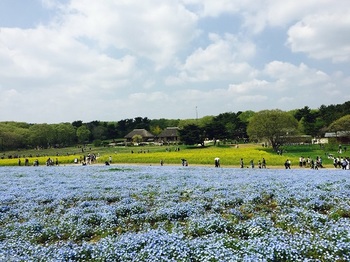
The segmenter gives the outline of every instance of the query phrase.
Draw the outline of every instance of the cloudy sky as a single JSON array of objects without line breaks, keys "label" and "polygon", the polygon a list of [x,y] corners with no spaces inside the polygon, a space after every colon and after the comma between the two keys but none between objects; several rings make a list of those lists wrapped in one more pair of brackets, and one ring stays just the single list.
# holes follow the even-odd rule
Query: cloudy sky
[{"label": "cloudy sky", "polygon": [[322,105],[341,104],[350,100],[350,6],[348,0],[191,0],[99,0],[0,0],[0,121],[22,121],[32,123],[56,123],[80,120],[87,122],[95,120],[110,121],[139,117],[177,119],[184,119],[237,111],[272,109],[292,110],[308,106],[315,110]]}]

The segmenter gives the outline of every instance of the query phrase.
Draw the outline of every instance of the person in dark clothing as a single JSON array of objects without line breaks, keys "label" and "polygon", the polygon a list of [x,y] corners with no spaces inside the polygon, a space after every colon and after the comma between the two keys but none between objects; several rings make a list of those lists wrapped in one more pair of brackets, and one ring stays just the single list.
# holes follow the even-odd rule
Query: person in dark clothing
[{"label": "person in dark clothing", "polygon": [[288,159],[286,160],[284,166],[285,164],[285,169],[291,169],[291,161]]},{"label": "person in dark clothing", "polygon": [[220,158],[216,157],[214,160],[215,167],[220,167]]}]

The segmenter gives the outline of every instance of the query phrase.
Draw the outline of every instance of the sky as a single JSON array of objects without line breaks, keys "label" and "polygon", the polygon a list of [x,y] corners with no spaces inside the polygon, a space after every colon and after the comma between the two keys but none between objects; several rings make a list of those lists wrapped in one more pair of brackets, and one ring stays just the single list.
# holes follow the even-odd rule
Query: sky
[{"label": "sky", "polygon": [[146,117],[150,119],[189,119],[218,115],[222,113],[252,110],[279,109],[286,111],[306,107],[317,109],[322,105],[341,104],[350,100],[350,5],[348,0],[191,0],[99,0],[0,0],[0,121],[14,121],[32,123],[55,123],[81,121],[116,121],[138,117]]}]

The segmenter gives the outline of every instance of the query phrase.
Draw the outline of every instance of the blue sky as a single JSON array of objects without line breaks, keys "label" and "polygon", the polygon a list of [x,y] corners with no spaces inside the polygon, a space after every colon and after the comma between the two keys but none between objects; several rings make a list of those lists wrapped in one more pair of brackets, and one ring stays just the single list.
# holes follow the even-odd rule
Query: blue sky
[{"label": "blue sky", "polygon": [[120,1],[108,0],[98,1],[74,0],[0,0],[0,121],[21,121],[33,123],[56,123],[80,120],[87,122],[95,120],[112,121],[137,117],[183,119],[215,115],[226,112],[272,109],[292,110],[307,106],[315,110],[322,105],[340,104],[350,100],[349,86],[350,38],[350,6],[347,0],[284,0],[168,0]]}]

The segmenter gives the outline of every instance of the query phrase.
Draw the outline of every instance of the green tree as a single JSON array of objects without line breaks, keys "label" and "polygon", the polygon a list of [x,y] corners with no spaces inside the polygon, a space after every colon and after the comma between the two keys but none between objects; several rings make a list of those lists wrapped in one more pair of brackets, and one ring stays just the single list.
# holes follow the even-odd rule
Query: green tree
[{"label": "green tree", "polygon": [[90,134],[91,134],[90,130],[85,126],[87,125],[83,125],[78,128],[77,127],[76,133],[77,139],[78,137],[78,142],[80,143],[84,143],[89,140]]},{"label": "green tree", "polygon": [[162,130],[159,126],[155,126],[153,127],[152,125],[150,130],[151,132],[152,133],[157,136],[162,132]]},{"label": "green tree", "polygon": [[312,110],[307,106],[304,107],[304,108],[292,111],[291,112],[294,116],[299,122],[299,131],[305,134],[313,136],[316,136],[320,134],[320,130],[325,124],[322,118],[320,118],[320,111],[318,110]]},{"label": "green tree", "polygon": [[242,112],[240,112],[236,113],[238,114],[241,121],[245,123],[248,123],[251,118],[256,114],[254,111],[250,110]]},{"label": "green tree", "polygon": [[120,120],[119,122],[118,120],[117,127],[117,137],[123,137],[128,133],[129,129],[128,123],[127,120]]},{"label": "green tree", "polygon": [[138,143],[142,142],[142,136],[140,135],[136,135],[138,134],[134,135],[132,138],[132,140],[134,143]]},{"label": "green tree", "polygon": [[6,150],[22,148],[26,147],[28,143],[29,132],[28,127],[26,127],[22,125],[18,125],[17,123],[13,122],[4,122],[0,123],[0,150]]},{"label": "green tree", "polygon": [[328,126],[332,124],[335,121],[348,114],[350,114],[350,101],[347,102],[343,104],[333,105],[324,106],[326,105],[321,105],[321,107],[319,109],[320,115],[325,123],[326,126]]},{"label": "green tree", "polygon": [[183,128],[188,125],[195,125],[201,128],[203,128],[207,125],[211,123],[213,120],[214,116],[204,116],[204,117],[197,119],[183,119],[179,121],[178,126],[179,128]]},{"label": "green tree", "polygon": [[228,113],[223,113],[213,118],[212,122],[208,125],[206,126],[206,130],[207,134],[211,134],[212,139],[213,138],[226,139],[224,138],[231,139],[237,139],[241,138],[246,137],[246,123],[245,123],[241,120],[240,115],[243,112],[238,112],[237,114],[232,112],[226,112]]},{"label": "green tree", "polygon": [[224,123],[218,121],[214,121],[206,125],[204,129],[205,131],[206,138],[213,139],[223,139],[227,138],[228,134],[226,131],[226,127],[224,124]]},{"label": "green tree", "polygon": [[190,124],[183,127],[183,128],[179,130],[179,133],[181,141],[185,143],[187,145],[201,144],[203,147],[205,137],[204,135],[203,128],[200,127],[194,124]]},{"label": "green tree", "polygon": [[257,113],[250,119],[247,129],[248,134],[250,139],[256,139],[260,141],[263,140],[267,140],[271,145],[276,152],[284,142],[287,136],[292,135],[296,131],[298,127],[298,123],[296,119],[289,113],[277,109],[275,110],[264,110]]},{"label": "green tree", "polygon": [[127,119],[118,121],[117,125],[118,135],[119,137],[123,137],[134,129],[138,128],[142,129],[150,130],[150,123],[151,121],[147,118],[136,117],[135,119]]},{"label": "green tree", "polygon": [[350,137],[350,114],[345,116],[344,116],[340,118],[335,121],[329,126],[328,130],[332,132],[342,132],[346,137]]},{"label": "green tree", "polygon": [[75,141],[76,143],[76,130],[74,126],[72,124],[68,123],[63,123],[59,124],[53,125],[53,128],[55,132],[56,136],[56,143],[62,146],[66,146],[74,144]]},{"label": "green tree", "polygon": [[78,128],[83,125],[83,121],[79,120],[72,122],[72,126],[75,126],[73,127]]},{"label": "green tree", "polygon": [[162,119],[158,119],[150,120],[150,130],[152,130],[152,128],[159,126],[162,130],[166,129],[168,127],[178,127],[179,121],[181,120],[177,119],[168,119],[160,118]]},{"label": "green tree", "polygon": [[106,139],[107,138],[106,134],[107,136],[107,127],[104,126],[100,124],[101,125],[95,126],[93,127],[91,131],[93,138],[93,140],[101,140],[101,141]]},{"label": "green tree", "polygon": [[29,133],[30,142],[32,146],[49,147],[53,145],[55,141],[55,133],[53,127],[53,125],[51,125],[44,123],[46,124],[35,124],[29,127],[30,135]]},{"label": "green tree", "polygon": [[107,128],[106,133],[107,139],[113,139],[117,138],[117,132],[116,125],[118,125],[114,122],[110,122],[106,123],[106,130]]},{"label": "green tree", "polygon": [[151,130],[150,129],[150,124],[151,120],[149,120],[146,116],[145,118],[139,117],[135,117],[133,123],[134,121],[134,128],[141,129]]}]

